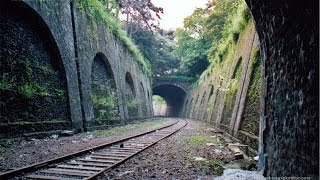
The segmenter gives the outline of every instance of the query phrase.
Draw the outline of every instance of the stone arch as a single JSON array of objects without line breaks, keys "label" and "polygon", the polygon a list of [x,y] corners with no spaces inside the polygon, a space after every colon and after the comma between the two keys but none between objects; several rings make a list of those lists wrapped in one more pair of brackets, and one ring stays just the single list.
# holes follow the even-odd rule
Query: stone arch
[{"label": "stone arch", "polygon": [[[0,2],[0,21],[1,35],[0,52],[1,56],[0,71],[0,79],[1,83],[0,94],[0,98],[2,102],[0,106],[0,123],[4,125],[0,132],[0,137],[17,136],[24,133],[36,133],[42,131],[46,131],[66,129],[71,127],[71,122],[67,80],[64,66],[59,48],[49,27],[39,14],[32,8],[23,1],[11,1],[5,0]],[[28,122],[29,126],[23,126],[24,122]],[[9,126],[8,123],[15,124]]]},{"label": "stone arch", "polygon": [[125,76],[125,83],[126,89],[125,87],[126,93],[126,105],[128,112],[129,118],[132,119],[137,117],[138,115],[138,106],[136,96],[135,86],[131,73],[127,72]]},{"label": "stone arch", "polygon": [[120,122],[118,102],[116,83],[114,78],[114,74],[110,64],[106,56],[102,52],[98,52],[95,56],[92,63],[91,78],[91,98],[93,107],[94,119],[94,125],[111,125],[116,124]]},{"label": "stone arch", "polygon": [[271,0],[267,2],[262,0],[246,0],[253,16],[260,41],[261,56],[262,64],[262,88],[261,105],[259,139],[259,162],[260,168],[264,170],[264,175],[268,177],[294,176],[303,177],[319,178],[319,148],[313,148],[319,146],[319,14],[319,1],[314,0],[305,2],[280,0]]}]

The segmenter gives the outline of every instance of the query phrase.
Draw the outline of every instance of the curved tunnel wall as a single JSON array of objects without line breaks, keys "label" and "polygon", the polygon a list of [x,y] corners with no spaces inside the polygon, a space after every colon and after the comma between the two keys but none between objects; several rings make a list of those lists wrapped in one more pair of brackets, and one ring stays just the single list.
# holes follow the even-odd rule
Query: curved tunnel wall
[{"label": "curved tunnel wall", "polygon": [[263,88],[268,90],[263,92],[262,105],[263,115],[260,124],[260,163],[264,170],[265,175],[274,177],[287,176],[306,177],[319,178],[319,1],[313,0],[302,2],[297,1],[273,0],[266,2],[261,0],[247,1],[256,23],[257,31],[260,37],[262,61],[264,65],[263,74]]},{"label": "curved tunnel wall", "polygon": [[163,85],[157,86],[153,88],[153,95],[158,95],[162,97],[163,97],[167,104],[167,116],[174,117],[175,117],[179,116],[183,106],[184,99],[186,95],[186,92],[180,88],[176,86],[169,84],[165,84]]}]

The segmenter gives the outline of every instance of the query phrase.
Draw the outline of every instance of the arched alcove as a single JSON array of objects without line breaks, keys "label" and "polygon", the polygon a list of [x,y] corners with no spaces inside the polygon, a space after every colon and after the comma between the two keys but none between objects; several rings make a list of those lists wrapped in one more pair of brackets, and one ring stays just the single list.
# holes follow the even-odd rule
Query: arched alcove
[{"label": "arched alcove", "polygon": [[108,60],[104,54],[99,51],[94,58],[92,63],[91,82],[91,98],[93,106],[94,116],[94,125],[111,125],[116,124],[120,122],[118,103],[117,91],[113,72],[110,64]]},{"label": "arched alcove", "polygon": [[125,87],[126,93],[126,105],[128,112],[129,118],[134,118],[138,116],[138,106],[136,98],[136,94],[135,87],[132,76],[131,75],[128,71],[125,76],[125,80],[126,88]]},{"label": "arched alcove", "polygon": [[16,136],[23,133],[33,133],[71,128],[71,124],[69,104],[66,76],[60,52],[55,40],[47,24],[36,11],[22,1],[11,1],[5,0],[0,2],[0,26],[1,30],[0,55],[0,110],[0,137]]}]

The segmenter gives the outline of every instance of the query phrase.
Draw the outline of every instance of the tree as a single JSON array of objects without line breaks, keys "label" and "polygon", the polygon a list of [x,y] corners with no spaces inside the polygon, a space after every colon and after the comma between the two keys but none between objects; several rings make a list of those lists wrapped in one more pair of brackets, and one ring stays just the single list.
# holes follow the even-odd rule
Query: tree
[{"label": "tree", "polygon": [[163,8],[155,6],[151,1],[152,0],[119,0],[120,4],[121,12],[122,14],[126,15],[126,21],[125,19],[127,31],[129,35],[132,33],[132,25],[129,29],[129,23],[134,23],[142,27],[146,28],[150,30],[154,30],[158,29],[160,16],[163,12]]},{"label": "tree", "polygon": [[206,30],[206,21],[208,17],[208,9],[201,8],[197,8],[193,13],[193,14],[189,16],[184,19],[184,27],[180,28],[175,31],[175,35],[177,42],[177,48],[173,51],[177,56],[181,57],[180,73],[187,76],[195,77],[199,77],[202,72],[206,69],[209,64],[207,53],[210,48],[212,41],[212,39],[207,35]]},{"label": "tree", "polygon": [[120,9],[120,5],[119,2],[120,4],[119,0],[99,0],[104,6],[105,7],[105,11],[107,11],[115,17],[118,18]]},{"label": "tree", "polygon": [[162,31],[162,34],[156,32],[150,31],[150,30],[140,26],[135,23],[128,23],[128,27],[136,30],[130,35],[134,41],[139,47],[144,56],[150,61],[153,71],[154,76],[159,76],[170,75],[174,74],[179,66],[179,59],[173,55],[174,46],[172,41],[167,37],[170,37],[170,32]]}]

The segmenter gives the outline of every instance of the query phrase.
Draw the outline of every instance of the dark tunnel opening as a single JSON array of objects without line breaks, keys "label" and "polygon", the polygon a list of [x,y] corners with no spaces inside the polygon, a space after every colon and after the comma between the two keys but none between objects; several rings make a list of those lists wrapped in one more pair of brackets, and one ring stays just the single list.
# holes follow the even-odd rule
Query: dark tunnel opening
[{"label": "dark tunnel opening", "polygon": [[162,97],[163,97],[167,104],[167,108],[166,112],[167,116],[172,117],[178,117],[182,108],[185,96],[186,96],[186,92],[182,89],[174,85],[169,84],[165,84],[153,88],[153,95],[158,95]]}]

